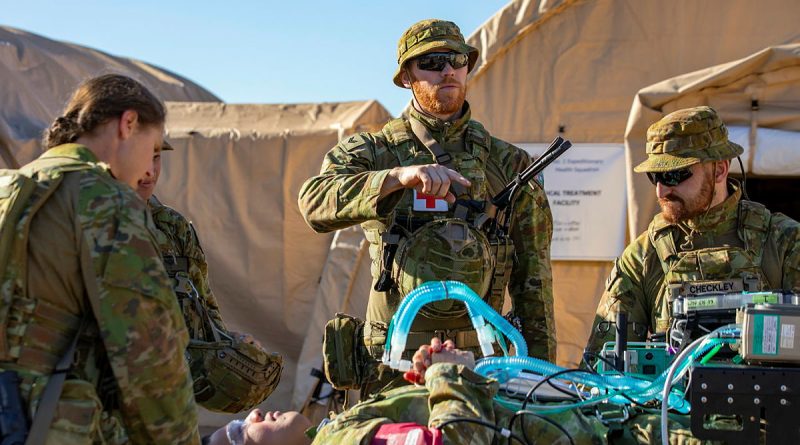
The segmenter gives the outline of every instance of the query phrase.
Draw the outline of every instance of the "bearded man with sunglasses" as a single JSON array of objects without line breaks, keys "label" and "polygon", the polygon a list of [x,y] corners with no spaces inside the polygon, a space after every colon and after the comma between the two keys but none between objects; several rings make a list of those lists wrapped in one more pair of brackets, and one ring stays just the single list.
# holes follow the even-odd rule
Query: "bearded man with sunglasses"
[{"label": "bearded man with sunglasses", "polygon": [[727,130],[715,111],[707,105],[673,112],[649,127],[647,134],[647,160],[633,169],[637,172],[646,173],[653,184],[662,212],[656,215],[646,231],[630,244],[615,262],[598,308],[587,351],[598,352],[605,341],[614,341],[614,324],[618,313],[626,313],[628,320],[628,340],[644,341],[650,334],[665,333],[671,324],[670,284],[708,283],[728,291],[784,289],[800,292],[800,224],[785,215],[771,212],[762,205],[748,200],[739,182],[729,177],[730,160],[743,153],[742,147],[728,140]]},{"label": "bearded man with sunglasses", "polygon": [[[387,326],[403,297],[421,283],[434,280],[458,280],[470,286],[500,312],[507,286],[511,297],[513,314],[527,342],[532,356],[555,361],[555,329],[549,253],[553,219],[542,186],[533,180],[514,205],[510,228],[502,243],[490,242],[481,228],[481,217],[485,221],[485,204],[532,161],[525,151],[491,136],[481,124],[471,119],[469,104],[465,101],[467,73],[474,67],[479,51],[466,43],[458,27],[452,22],[426,19],[411,26],[401,37],[398,47],[398,66],[393,79],[396,86],[412,89],[413,104],[401,118],[389,121],[379,133],[361,133],[344,139],[325,156],[320,175],[307,179],[300,192],[299,206],[308,224],[317,232],[328,232],[361,223],[370,244],[373,282],[362,335],[374,367],[383,354]],[[459,348],[477,350],[479,343],[463,304],[448,300],[427,305],[415,320],[406,348],[406,359],[433,335],[454,341]],[[385,372],[379,382],[366,378],[362,388],[362,397],[390,381],[402,382],[397,373]]]}]

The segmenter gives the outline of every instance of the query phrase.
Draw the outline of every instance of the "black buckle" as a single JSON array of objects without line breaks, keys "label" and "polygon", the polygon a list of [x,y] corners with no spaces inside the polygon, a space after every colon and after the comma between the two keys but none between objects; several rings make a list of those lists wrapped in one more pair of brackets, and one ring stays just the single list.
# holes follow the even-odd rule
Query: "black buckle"
[{"label": "black buckle", "polygon": [[443,344],[447,339],[452,340],[455,344],[458,331],[459,330],[446,329],[442,330],[434,330],[433,335],[439,338]]},{"label": "black buckle", "polygon": [[452,161],[452,156],[448,153],[446,152],[436,156],[437,163],[441,164],[442,165],[446,164]]}]

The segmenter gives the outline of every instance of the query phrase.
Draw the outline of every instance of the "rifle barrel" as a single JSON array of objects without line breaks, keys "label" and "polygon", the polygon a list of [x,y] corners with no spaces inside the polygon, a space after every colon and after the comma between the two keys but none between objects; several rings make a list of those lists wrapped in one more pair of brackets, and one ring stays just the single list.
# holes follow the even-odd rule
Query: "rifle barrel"
[{"label": "rifle barrel", "polygon": [[525,184],[542,171],[573,145],[568,141],[560,137],[556,137],[545,152],[522,172],[500,192],[491,199],[492,204],[501,210],[505,208],[512,202],[517,191],[520,186]]}]

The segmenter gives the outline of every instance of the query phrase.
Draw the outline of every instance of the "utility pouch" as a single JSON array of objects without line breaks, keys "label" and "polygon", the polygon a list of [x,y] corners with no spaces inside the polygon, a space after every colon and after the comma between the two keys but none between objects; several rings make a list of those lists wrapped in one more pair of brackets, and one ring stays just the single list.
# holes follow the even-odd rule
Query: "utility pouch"
[{"label": "utility pouch", "polygon": [[22,406],[21,398],[19,390],[19,377],[15,371],[4,371],[0,373],[0,445],[20,445],[24,444],[27,436],[28,428],[28,424]]},{"label": "utility pouch", "polygon": [[343,313],[337,313],[334,319],[328,321],[325,327],[323,345],[324,371],[328,380],[336,390],[359,389],[363,379],[364,365],[367,355],[363,340],[364,321]]},{"label": "utility pouch", "polygon": [[515,254],[515,247],[510,237],[504,235],[500,236],[494,235],[489,238],[489,244],[493,255],[496,260],[496,264],[493,271],[488,304],[499,313],[502,309],[505,296],[506,286],[510,280]]}]

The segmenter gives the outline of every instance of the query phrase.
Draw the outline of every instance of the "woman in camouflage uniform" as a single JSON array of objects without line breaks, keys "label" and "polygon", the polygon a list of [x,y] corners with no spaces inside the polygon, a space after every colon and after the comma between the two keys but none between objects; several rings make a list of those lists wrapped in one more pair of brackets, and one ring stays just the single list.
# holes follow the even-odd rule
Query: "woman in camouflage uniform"
[{"label": "woman in camouflage uniform", "polygon": [[[139,82],[121,75],[105,75],[88,80],[78,88],[63,113],[48,130],[43,143],[49,150],[19,171],[3,173],[20,184],[33,184],[28,190],[5,187],[0,202],[9,212],[0,212],[5,243],[0,248],[4,265],[0,309],[0,370],[17,373],[24,415],[34,420],[28,443],[84,444],[89,443],[199,443],[196,409],[183,353],[189,339],[157,250],[152,220],[144,202],[134,192],[137,181],[150,167],[153,150],[162,144],[165,116],[163,104]],[[49,381],[58,382],[61,373],[67,373],[66,381],[48,386]]]}]

